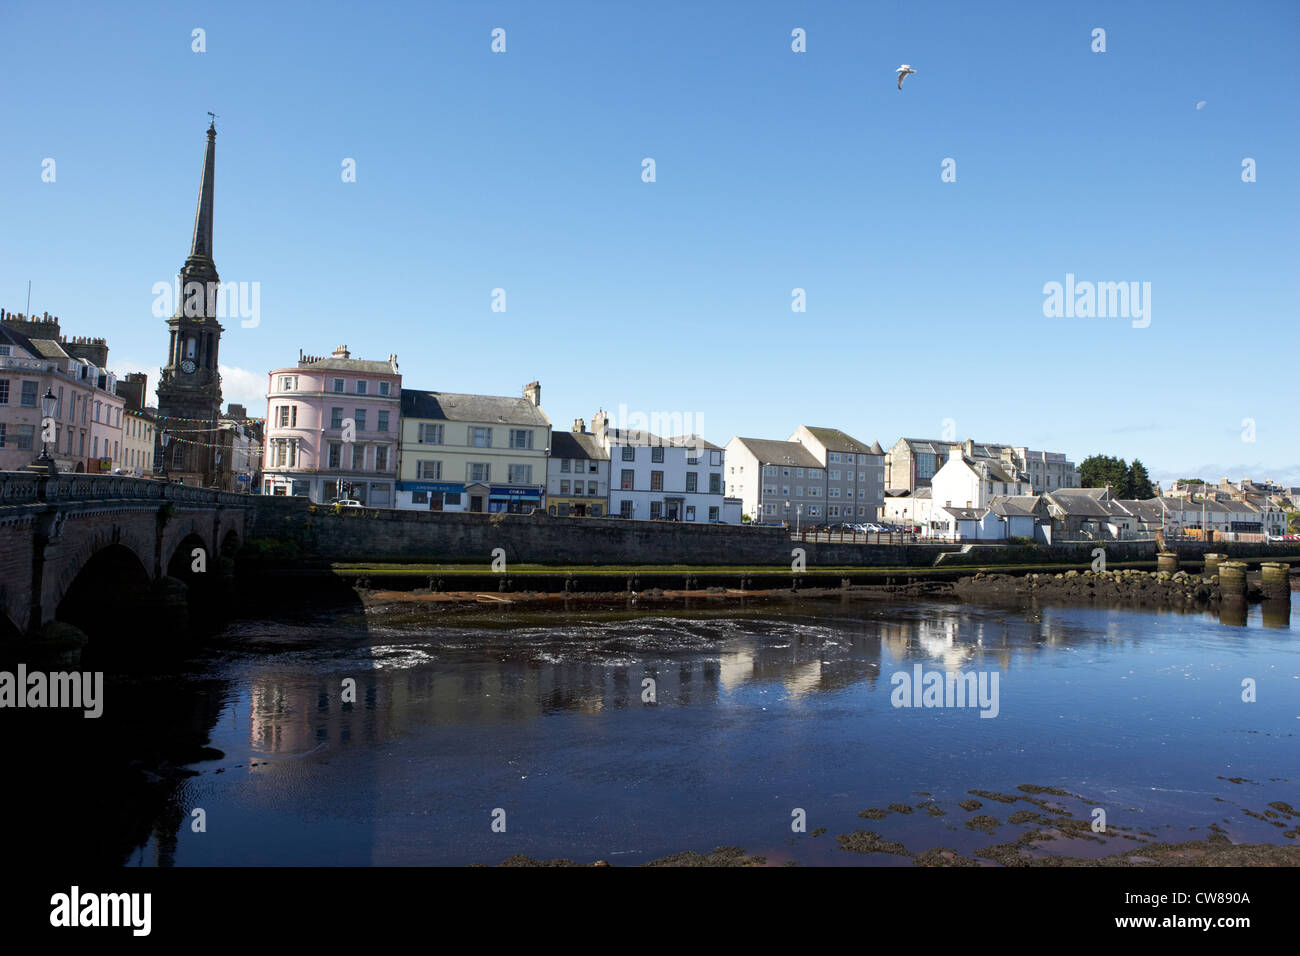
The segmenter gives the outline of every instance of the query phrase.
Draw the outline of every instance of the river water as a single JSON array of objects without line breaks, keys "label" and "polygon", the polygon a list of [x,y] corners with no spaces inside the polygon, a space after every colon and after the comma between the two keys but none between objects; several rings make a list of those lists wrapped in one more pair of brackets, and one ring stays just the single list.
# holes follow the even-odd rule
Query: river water
[{"label": "river water", "polygon": [[[1107,836],[1057,841],[1054,852],[1091,856],[1128,851],[1136,838],[1174,842],[1204,837],[1212,823],[1236,842],[1300,843],[1283,832],[1300,822],[1269,810],[1272,801],[1300,804],[1300,644],[1293,621],[1265,621],[1254,607],[1242,626],[1226,626],[1217,616],[1085,608],[1004,609],[942,603],[826,602],[533,612],[411,606],[287,613],[232,624],[200,655],[169,673],[121,680],[117,690],[145,700],[160,687],[196,699],[216,758],[193,762],[126,861],[129,865],[424,864],[497,863],[513,855],[631,864],[724,845],[740,846],[772,863],[883,865],[906,862],[901,856],[846,852],[834,837],[866,827],[915,851],[943,845],[963,855],[1024,832],[1006,819],[1018,806],[970,795],[972,789],[1016,796],[1021,785],[1061,788],[1054,802],[1085,821],[1106,812]],[[915,675],[919,672],[997,677],[996,707],[896,707],[895,674]],[[970,799],[979,799],[996,828],[972,829]],[[343,701],[348,679],[355,681],[355,703]],[[859,817],[867,808],[884,809],[883,820]]]}]

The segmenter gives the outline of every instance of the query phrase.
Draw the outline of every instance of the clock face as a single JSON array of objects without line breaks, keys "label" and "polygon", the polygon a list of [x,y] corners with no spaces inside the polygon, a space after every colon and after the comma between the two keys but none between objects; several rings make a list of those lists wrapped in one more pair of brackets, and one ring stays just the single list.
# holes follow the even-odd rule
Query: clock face
[{"label": "clock face", "polygon": [[188,359],[181,362],[181,367],[182,371],[188,374],[193,373],[195,370],[196,366],[194,362]]}]

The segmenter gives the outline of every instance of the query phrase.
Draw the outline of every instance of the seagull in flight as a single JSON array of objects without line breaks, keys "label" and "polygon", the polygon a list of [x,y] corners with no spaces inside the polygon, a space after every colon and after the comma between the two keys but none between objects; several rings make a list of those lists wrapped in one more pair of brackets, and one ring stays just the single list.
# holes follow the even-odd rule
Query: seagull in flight
[{"label": "seagull in flight", "polygon": [[898,89],[901,91],[904,80],[906,76],[918,72],[907,64],[903,64],[897,69],[898,79]]}]

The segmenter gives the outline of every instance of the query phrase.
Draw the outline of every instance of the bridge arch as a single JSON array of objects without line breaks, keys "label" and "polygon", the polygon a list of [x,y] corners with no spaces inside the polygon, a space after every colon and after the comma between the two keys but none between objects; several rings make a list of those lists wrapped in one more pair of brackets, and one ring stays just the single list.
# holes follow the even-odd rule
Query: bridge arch
[{"label": "bridge arch", "polygon": [[92,639],[101,638],[125,637],[141,626],[134,618],[134,612],[149,589],[151,578],[146,566],[132,548],[120,542],[114,542],[96,551],[80,565],[80,569],[61,595],[55,614],[55,619],[75,626]]}]

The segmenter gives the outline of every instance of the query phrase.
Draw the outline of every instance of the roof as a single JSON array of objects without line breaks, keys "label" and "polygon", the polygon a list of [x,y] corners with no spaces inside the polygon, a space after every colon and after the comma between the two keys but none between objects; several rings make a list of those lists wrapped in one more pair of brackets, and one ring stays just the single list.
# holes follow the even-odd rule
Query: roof
[{"label": "roof", "polygon": [[401,413],[404,418],[431,419],[489,424],[498,423],[539,426],[549,426],[550,422],[540,408],[524,397],[503,397],[401,389]]},{"label": "roof", "polygon": [[698,435],[693,434],[682,436],[676,436],[666,439],[666,444],[670,446],[712,450],[723,450],[717,445],[712,443]]},{"label": "roof", "polygon": [[970,457],[963,455],[961,460],[970,468],[977,471],[982,467],[987,469],[989,479],[1000,482],[1011,483],[1019,482],[1019,478],[1016,472],[1008,470],[1004,464],[998,459],[985,457]]},{"label": "roof", "polygon": [[586,432],[578,433],[567,431],[553,431],[551,437],[550,456],[554,458],[571,459],[581,459],[603,461],[609,460],[609,456],[594,434]]},{"label": "roof", "polygon": [[29,341],[31,346],[41,357],[50,359],[67,358],[71,358],[68,354],[57,341],[48,339],[30,339]]},{"label": "roof", "polygon": [[1158,499],[1147,500],[1127,499],[1117,499],[1117,502],[1123,509],[1146,523],[1158,523],[1162,521],[1163,511]]},{"label": "roof", "polygon": [[802,426],[830,451],[866,454],[883,454],[883,451],[873,452],[871,447],[855,439],[838,429],[808,426]]},{"label": "roof", "polygon": [[736,441],[743,445],[762,464],[769,464],[799,467],[823,468],[822,463],[802,443],[796,442],[737,437]]},{"label": "roof", "polygon": [[990,509],[986,507],[970,507],[938,506],[936,510],[944,512],[959,520],[980,520],[988,514]]},{"label": "roof", "polygon": [[397,375],[396,369],[386,360],[381,361],[327,357],[314,361],[307,359],[300,360],[297,365],[297,369],[336,371],[371,374]]},{"label": "roof", "polygon": [[[906,443],[914,454],[919,453],[926,453],[947,456],[953,447],[964,445],[964,442],[949,442],[940,440],[905,438],[899,439]],[[972,443],[972,448],[975,457],[1000,458],[1002,450],[1012,448],[1013,446],[994,443],[990,444]]]},{"label": "roof", "polygon": [[35,358],[40,356],[39,352],[28,337],[16,331],[0,325],[0,342],[5,342],[22,349],[27,352]]},{"label": "roof", "polygon": [[995,514],[1005,517],[1046,517],[1047,509],[1040,495],[1029,495],[1027,496],[997,496],[991,499],[990,508]]},{"label": "roof", "polygon": [[1046,494],[1048,501],[1060,511],[1068,515],[1081,515],[1087,517],[1108,517],[1113,513],[1107,506],[1110,502],[1104,502],[1088,493],[1091,489],[1071,489],[1067,491],[1053,491]]}]

